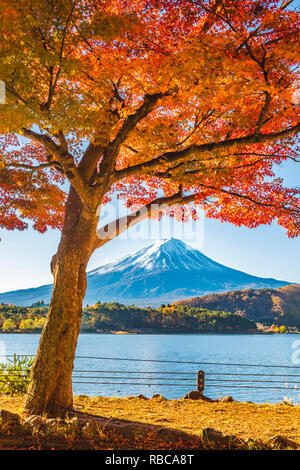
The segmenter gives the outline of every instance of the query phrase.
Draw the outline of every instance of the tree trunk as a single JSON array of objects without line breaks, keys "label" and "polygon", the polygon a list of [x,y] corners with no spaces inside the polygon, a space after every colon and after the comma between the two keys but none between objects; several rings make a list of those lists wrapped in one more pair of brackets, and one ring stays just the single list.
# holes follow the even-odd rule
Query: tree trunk
[{"label": "tree trunk", "polygon": [[81,205],[75,194],[71,189],[66,209],[66,214],[62,236],[58,250],[52,260],[51,267],[54,278],[53,292],[46,323],[43,329],[37,354],[32,368],[31,379],[25,402],[25,411],[31,414],[45,414],[49,416],[62,416],[73,407],[72,378],[73,364],[81,322],[82,310],[82,304],[86,289],[86,269],[88,261],[93,251],[93,244],[96,232],[96,221],[94,217],[88,219],[82,217]]}]

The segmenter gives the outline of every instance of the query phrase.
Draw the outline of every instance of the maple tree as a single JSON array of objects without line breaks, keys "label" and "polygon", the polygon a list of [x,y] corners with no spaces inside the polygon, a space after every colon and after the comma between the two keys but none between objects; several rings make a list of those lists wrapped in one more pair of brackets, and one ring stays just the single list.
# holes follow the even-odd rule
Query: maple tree
[{"label": "maple tree", "polygon": [[[0,78],[6,85],[7,101],[0,109],[0,173],[1,227],[24,230],[29,222],[42,233],[49,227],[62,228],[61,242],[51,264],[54,283],[51,304],[33,368],[25,408],[32,413],[61,414],[72,407],[72,372],[86,286],[86,266],[93,252],[122,231],[146,218],[166,214],[184,220],[196,216],[195,207],[203,209],[207,216],[236,224],[252,227],[277,221],[292,238],[300,233],[299,189],[285,187],[282,180],[276,177],[275,166],[290,160],[297,161],[297,134],[299,130],[299,107],[294,103],[293,96],[299,58],[299,15],[292,7],[292,1],[238,0],[0,0]],[[132,210],[130,215],[98,229],[100,209],[116,195]],[[71,184],[67,196],[62,188],[67,181]]]}]

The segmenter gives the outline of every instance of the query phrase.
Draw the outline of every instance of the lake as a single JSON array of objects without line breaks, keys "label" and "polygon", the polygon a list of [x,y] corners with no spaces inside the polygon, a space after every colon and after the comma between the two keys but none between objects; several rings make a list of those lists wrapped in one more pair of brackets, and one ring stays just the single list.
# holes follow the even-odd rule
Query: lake
[{"label": "lake", "polygon": [[[205,371],[205,390],[204,394],[212,398],[229,395],[240,401],[251,401],[259,403],[268,401],[272,403],[281,401],[286,397],[296,403],[300,403],[300,336],[295,334],[267,335],[220,335],[206,334],[152,335],[80,334],[73,377],[73,394],[80,394],[110,396],[124,396],[142,394],[149,396],[160,394],[168,398],[180,398],[190,390],[196,389],[196,377],[198,369]],[[7,355],[16,354],[35,354],[39,340],[39,334],[1,334],[0,339],[5,345]],[[126,361],[133,358],[148,361]],[[156,362],[154,361],[179,361],[177,362]]]}]

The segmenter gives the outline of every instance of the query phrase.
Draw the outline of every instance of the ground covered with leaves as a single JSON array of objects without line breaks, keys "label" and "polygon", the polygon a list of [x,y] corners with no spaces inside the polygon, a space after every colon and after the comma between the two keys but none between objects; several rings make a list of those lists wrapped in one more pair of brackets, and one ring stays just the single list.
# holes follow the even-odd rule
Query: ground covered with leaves
[{"label": "ground covered with leaves", "polygon": [[103,416],[126,419],[178,429],[193,434],[200,435],[203,428],[211,427],[227,434],[236,434],[243,438],[260,438],[267,439],[277,434],[281,434],[300,443],[300,406],[294,406],[287,404],[279,404],[273,405],[236,402],[229,403],[215,402],[207,402],[200,400],[171,400],[155,399],[147,400],[136,398],[131,399],[117,398],[87,397],[80,396],[76,398],[75,403],[77,408],[83,411]]},{"label": "ground covered with leaves", "polygon": [[[159,429],[159,436],[163,436],[162,429],[172,429],[195,437],[194,442],[195,448],[202,447],[203,430],[210,429],[220,431],[224,435],[235,436],[243,442],[248,442],[255,447],[259,443],[269,446],[275,436],[281,436],[292,441],[300,446],[300,406],[293,406],[286,403],[274,404],[276,405],[232,402],[208,402],[200,400],[166,400],[162,397],[149,399],[134,397],[121,398],[91,397],[81,395],[75,398],[75,406],[76,410],[87,415],[104,418],[106,424],[101,430],[103,449],[116,448],[155,448],[155,435],[148,443],[139,438],[132,440],[129,435],[119,434],[114,437],[112,431],[106,435],[105,430],[110,424],[119,422],[123,425],[125,419],[128,423],[153,425]],[[0,396],[0,408],[16,413],[22,414],[23,397],[16,397]],[[185,443],[172,441],[166,444],[165,439],[161,442],[156,442],[157,448],[192,448],[193,439],[185,440]],[[75,448],[78,444],[77,440],[73,438],[69,448]]]}]

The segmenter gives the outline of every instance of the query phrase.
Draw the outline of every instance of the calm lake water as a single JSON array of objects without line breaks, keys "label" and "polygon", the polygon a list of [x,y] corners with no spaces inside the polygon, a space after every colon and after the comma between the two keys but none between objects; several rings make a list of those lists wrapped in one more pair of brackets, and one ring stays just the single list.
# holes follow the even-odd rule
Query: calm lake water
[{"label": "calm lake water", "polygon": [[[124,396],[142,394],[149,396],[158,393],[168,398],[179,398],[189,391],[196,388],[196,372],[202,369],[205,373],[205,395],[213,398],[228,395],[242,401],[264,402],[268,401],[272,403],[282,401],[286,396],[295,403],[300,403],[300,335],[294,335],[141,335],[81,334],[79,340],[73,380],[73,389],[75,394],[114,396]],[[39,340],[39,335],[29,334],[0,334],[0,341],[4,342],[7,354],[35,354]],[[192,362],[189,364],[114,360],[110,358],[132,359],[144,359],[155,361],[173,361]],[[246,364],[261,365],[258,367],[247,367]],[[226,363],[239,365],[230,366]],[[275,367],[282,364],[283,368]]]}]

